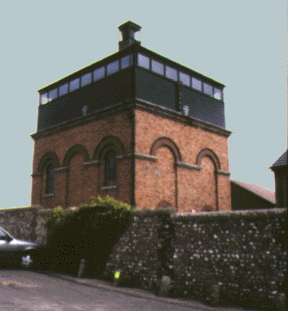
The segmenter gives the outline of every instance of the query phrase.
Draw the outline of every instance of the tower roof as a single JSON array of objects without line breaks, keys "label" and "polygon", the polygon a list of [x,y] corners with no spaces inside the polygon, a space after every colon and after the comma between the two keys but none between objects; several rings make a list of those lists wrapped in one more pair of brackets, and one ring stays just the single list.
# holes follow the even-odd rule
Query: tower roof
[{"label": "tower roof", "polygon": [[274,168],[287,165],[287,158],[288,148],[274,163],[270,168],[273,170]]}]

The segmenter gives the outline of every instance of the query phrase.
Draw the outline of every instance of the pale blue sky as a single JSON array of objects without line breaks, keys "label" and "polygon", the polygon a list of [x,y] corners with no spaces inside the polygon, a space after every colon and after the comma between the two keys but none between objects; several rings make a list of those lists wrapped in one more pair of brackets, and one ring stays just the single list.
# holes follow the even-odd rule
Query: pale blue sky
[{"label": "pale blue sky", "polygon": [[216,80],[226,85],[224,93],[226,124],[227,129],[233,132],[229,139],[229,151],[231,179],[258,184],[274,191],[274,175],[268,168],[287,148],[287,99],[286,95],[287,79],[286,66],[287,4],[285,0],[215,0],[135,1],[108,0],[104,1],[24,0],[0,0],[1,53],[0,88],[1,120],[0,124],[1,146],[1,175],[0,208],[30,205],[33,141],[29,135],[36,131],[38,96],[36,90],[100,59],[117,51],[118,47],[118,26],[129,19],[142,26],[141,41],[143,46]]}]

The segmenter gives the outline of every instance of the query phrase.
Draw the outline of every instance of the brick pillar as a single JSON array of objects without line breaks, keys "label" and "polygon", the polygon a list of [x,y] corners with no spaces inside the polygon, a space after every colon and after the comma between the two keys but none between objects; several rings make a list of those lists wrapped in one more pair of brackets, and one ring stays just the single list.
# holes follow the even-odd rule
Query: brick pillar
[{"label": "brick pillar", "polygon": [[67,196],[67,183],[68,179],[67,177],[69,169],[68,167],[60,167],[56,169],[55,170],[55,179],[54,184],[55,194],[55,205],[54,207],[60,206],[64,208],[67,204],[66,200]]},{"label": "brick pillar", "polygon": [[31,200],[31,205],[41,205],[41,199],[40,201],[41,194],[41,190],[42,174],[40,173],[35,173],[31,175],[32,177],[32,183]]},{"label": "brick pillar", "polygon": [[229,175],[231,175],[227,172],[224,172],[219,170],[215,172],[217,173],[217,174],[218,194],[218,203],[219,211],[224,210],[231,210],[231,188]]}]

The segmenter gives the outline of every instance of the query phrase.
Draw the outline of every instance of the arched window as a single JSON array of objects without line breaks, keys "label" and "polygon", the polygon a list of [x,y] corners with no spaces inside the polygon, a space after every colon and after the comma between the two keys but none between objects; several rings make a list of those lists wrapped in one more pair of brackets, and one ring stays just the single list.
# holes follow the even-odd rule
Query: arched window
[{"label": "arched window", "polygon": [[117,177],[116,155],[116,152],[113,150],[109,150],[111,151],[108,151],[105,157],[105,186],[114,186],[116,185]]},{"label": "arched window", "polygon": [[48,194],[53,194],[54,192],[54,166],[51,164],[49,164],[46,169],[46,189],[45,193]]}]

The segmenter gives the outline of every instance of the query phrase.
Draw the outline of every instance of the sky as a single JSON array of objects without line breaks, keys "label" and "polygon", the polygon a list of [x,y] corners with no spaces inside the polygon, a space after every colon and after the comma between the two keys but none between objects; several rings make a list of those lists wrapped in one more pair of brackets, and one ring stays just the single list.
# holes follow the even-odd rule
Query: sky
[{"label": "sky", "polygon": [[0,119],[1,173],[0,208],[30,206],[31,200],[33,141],[30,135],[36,131],[38,104],[38,94],[37,90],[67,75],[116,52],[118,48],[119,33],[117,27],[126,21],[131,20],[142,27],[140,40],[143,46],[226,85],[224,93],[226,128],[233,132],[228,140],[231,179],[257,184],[273,191],[275,190],[274,174],[269,168],[287,148],[287,0],[200,0],[165,0],[144,1],[132,0],[109,0],[103,1],[75,0],[0,0],[0,27],[1,31],[0,60],[0,102],[1,112]]}]

